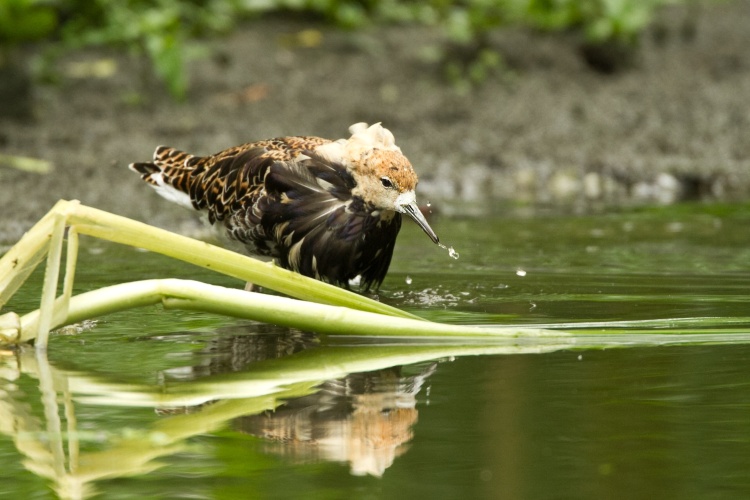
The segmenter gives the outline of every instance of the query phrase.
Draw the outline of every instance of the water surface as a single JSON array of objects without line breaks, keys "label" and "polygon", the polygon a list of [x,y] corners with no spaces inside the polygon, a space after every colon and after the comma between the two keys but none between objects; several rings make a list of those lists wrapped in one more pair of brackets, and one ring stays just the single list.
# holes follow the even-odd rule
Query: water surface
[{"label": "water surface", "polygon": [[[46,363],[30,349],[2,351],[0,367],[0,498],[71,498],[410,498],[416,495],[445,498],[744,498],[750,493],[750,376],[750,345],[709,336],[691,345],[634,346],[493,346],[495,354],[464,356],[439,343],[330,338],[249,321],[153,307],[118,313],[53,336]],[[750,286],[750,206],[687,206],[582,216],[544,214],[533,217],[510,215],[463,219],[435,218],[433,227],[461,256],[452,260],[417,228],[405,223],[390,273],[377,298],[433,320],[456,323],[537,325],[610,334],[613,330],[671,334],[687,328],[712,334],[750,334],[747,306]],[[120,281],[161,277],[185,277],[240,288],[242,283],[153,254],[85,239],[76,287],[80,292]],[[9,304],[19,312],[37,307],[39,276]],[[337,376],[321,381],[313,373],[322,367]],[[408,353],[414,364],[396,362]]]}]

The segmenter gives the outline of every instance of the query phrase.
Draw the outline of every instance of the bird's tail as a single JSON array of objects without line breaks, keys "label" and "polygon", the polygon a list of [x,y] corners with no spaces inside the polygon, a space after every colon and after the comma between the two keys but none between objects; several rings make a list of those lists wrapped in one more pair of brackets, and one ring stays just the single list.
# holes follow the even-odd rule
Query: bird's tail
[{"label": "bird's tail", "polygon": [[155,149],[152,162],[134,163],[130,164],[129,168],[140,175],[142,179],[153,187],[160,195],[169,200],[190,208],[196,208],[193,204],[190,197],[190,188],[191,174],[194,168],[194,156],[171,147],[160,146]]}]

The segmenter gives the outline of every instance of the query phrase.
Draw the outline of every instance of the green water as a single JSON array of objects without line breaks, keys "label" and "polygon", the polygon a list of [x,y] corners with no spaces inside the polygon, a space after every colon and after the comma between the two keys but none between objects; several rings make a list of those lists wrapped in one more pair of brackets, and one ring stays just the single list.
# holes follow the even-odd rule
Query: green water
[{"label": "green water", "polygon": [[[0,354],[0,498],[73,498],[412,498],[417,495],[433,498],[746,498],[750,492],[750,345],[745,334],[750,333],[750,206],[685,206],[583,216],[545,214],[435,220],[433,225],[443,241],[461,253],[455,261],[409,224],[402,232],[391,269],[378,299],[434,320],[456,323],[538,325],[602,332],[635,331],[652,336],[688,328],[712,334],[690,345],[594,347],[563,345],[496,348],[495,355],[451,356],[451,346],[329,338],[253,322],[154,307],[118,313],[51,339],[47,364],[30,349]],[[126,280],[165,277],[186,277],[228,286],[243,284],[156,255],[87,239],[83,243],[76,289],[83,291]],[[20,312],[37,307],[38,275],[9,305]],[[327,382],[306,375],[312,366],[343,372]],[[424,358],[410,366],[394,363],[407,352]],[[367,373],[348,373],[368,360],[377,360]]]}]

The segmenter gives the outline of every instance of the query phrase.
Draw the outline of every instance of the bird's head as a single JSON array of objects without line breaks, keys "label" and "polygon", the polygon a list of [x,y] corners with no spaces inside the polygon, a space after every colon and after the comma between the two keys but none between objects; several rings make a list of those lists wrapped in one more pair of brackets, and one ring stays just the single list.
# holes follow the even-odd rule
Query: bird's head
[{"label": "bird's head", "polygon": [[346,140],[341,140],[319,147],[317,151],[334,159],[342,159],[357,183],[352,194],[360,197],[371,206],[378,210],[402,213],[411,217],[436,244],[440,241],[417,206],[415,191],[418,179],[413,167],[395,143],[393,134],[378,123],[370,126],[363,122],[350,126],[351,137]]}]

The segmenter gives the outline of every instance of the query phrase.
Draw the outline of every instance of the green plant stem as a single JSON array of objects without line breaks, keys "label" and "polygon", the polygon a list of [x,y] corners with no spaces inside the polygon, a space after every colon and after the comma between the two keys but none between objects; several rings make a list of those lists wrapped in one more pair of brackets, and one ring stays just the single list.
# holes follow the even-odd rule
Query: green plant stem
[{"label": "green plant stem", "polygon": [[[569,336],[563,332],[520,327],[494,328],[463,325],[452,325],[405,318],[400,318],[338,306],[334,306],[216,286],[194,281],[175,279],[163,279],[134,282],[116,285],[81,294],[70,299],[67,316],[59,326],[131,308],[162,303],[166,307],[201,311],[256,320],[264,322],[332,335],[369,336],[433,337],[475,337],[486,338],[501,337],[505,338],[546,336],[560,338]],[[20,341],[33,340],[43,316],[38,309],[22,317]]]},{"label": "green plant stem", "polygon": [[346,290],[330,285],[243,255],[123,217],[85,206],[77,206],[70,213],[68,223],[75,226],[78,232],[115,242],[142,248],[159,253],[259,285],[296,298],[322,303],[334,304],[385,315],[415,319],[419,317]]}]

